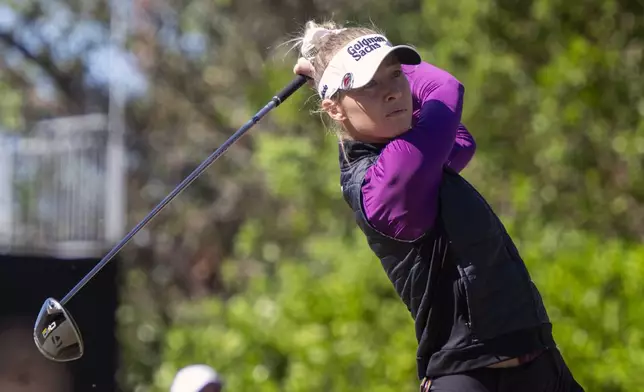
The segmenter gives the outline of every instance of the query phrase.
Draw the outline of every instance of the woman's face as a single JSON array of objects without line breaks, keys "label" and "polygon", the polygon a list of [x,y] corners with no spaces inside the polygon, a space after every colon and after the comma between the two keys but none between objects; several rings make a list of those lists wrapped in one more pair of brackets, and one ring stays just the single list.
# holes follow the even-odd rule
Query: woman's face
[{"label": "woman's face", "polygon": [[323,102],[323,107],[332,118],[340,123],[353,139],[369,142],[385,142],[407,131],[412,126],[412,98],[409,83],[401,68],[399,61],[394,55],[390,55],[382,63],[373,78],[366,86],[341,93],[341,97],[337,102],[328,99]]}]

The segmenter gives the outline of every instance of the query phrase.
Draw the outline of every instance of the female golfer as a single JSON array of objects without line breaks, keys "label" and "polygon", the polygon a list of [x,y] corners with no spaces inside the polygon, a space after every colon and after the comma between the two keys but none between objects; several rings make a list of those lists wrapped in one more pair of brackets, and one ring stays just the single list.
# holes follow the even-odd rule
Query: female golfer
[{"label": "female golfer", "polygon": [[540,295],[504,226],[482,196],[458,174],[474,155],[475,142],[461,121],[465,86],[447,72],[422,61],[417,51],[410,46],[395,46],[381,33],[370,28],[354,27],[342,28],[331,23],[320,25],[310,21],[298,42],[301,56],[293,72],[311,77],[321,101],[321,108],[333,121],[340,140],[339,153],[342,192],[367,240],[414,320],[418,343],[417,366],[422,391],[492,392],[583,391],[570,372],[554,342],[551,324]]}]

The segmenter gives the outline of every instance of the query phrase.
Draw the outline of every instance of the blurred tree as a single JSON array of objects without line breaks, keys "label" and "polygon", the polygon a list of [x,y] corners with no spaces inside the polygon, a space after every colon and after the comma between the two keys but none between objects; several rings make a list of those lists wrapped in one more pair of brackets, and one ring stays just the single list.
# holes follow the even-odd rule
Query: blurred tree
[{"label": "blurred tree", "polygon": [[[165,391],[177,369],[190,363],[204,362],[216,367],[224,376],[229,389],[242,392],[255,390],[288,392],[318,390],[349,391],[395,391],[416,389],[413,327],[405,308],[396,298],[376,259],[366,251],[360,234],[356,231],[353,236],[343,237],[330,233],[310,237],[302,243],[308,254],[295,260],[280,254],[277,249],[267,253],[265,263],[276,264],[276,275],[260,275],[252,279],[247,289],[224,302],[215,299],[199,303],[183,304],[177,310],[176,322],[165,337],[164,364],[158,371],[153,391]],[[588,392],[621,391],[639,391],[644,380],[640,370],[644,364],[644,348],[641,329],[644,307],[639,299],[644,293],[639,283],[644,276],[644,247],[630,248],[614,242],[608,246],[598,239],[578,232],[566,232],[552,227],[522,244],[525,257],[542,292],[555,326],[555,333],[561,349],[578,380]],[[619,264],[610,264],[605,260],[622,260]],[[233,270],[239,267],[232,260],[229,266]]]}]

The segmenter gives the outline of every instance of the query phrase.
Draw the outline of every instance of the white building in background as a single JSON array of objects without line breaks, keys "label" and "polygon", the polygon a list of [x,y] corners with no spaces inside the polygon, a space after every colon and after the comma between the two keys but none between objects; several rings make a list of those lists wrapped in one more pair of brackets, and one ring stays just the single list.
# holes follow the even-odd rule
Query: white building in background
[{"label": "white building in background", "polygon": [[126,208],[125,202],[126,166],[122,133],[109,131],[108,116],[103,114],[90,114],[44,121],[39,123],[25,136],[14,133],[0,132],[0,253],[42,255],[66,258],[100,257],[124,235]]},{"label": "white building in background", "polygon": [[0,249],[10,246],[13,229],[13,188],[12,184],[13,172],[13,155],[5,152],[9,150],[15,150],[15,147],[19,140],[16,136],[8,133],[0,133]]}]

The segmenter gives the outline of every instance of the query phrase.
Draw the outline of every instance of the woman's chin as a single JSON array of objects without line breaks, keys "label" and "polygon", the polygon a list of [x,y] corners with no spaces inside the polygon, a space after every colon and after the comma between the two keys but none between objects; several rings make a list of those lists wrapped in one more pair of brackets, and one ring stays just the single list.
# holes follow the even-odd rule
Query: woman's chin
[{"label": "woman's chin", "polygon": [[402,134],[408,130],[412,127],[412,117],[410,116],[400,116],[396,118],[391,118],[390,121],[391,126],[390,129],[395,129],[399,130],[398,134]]},{"label": "woman's chin", "polygon": [[411,129],[412,126],[411,121],[403,121],[396,124],[395,128],[392,127],[392,129],[396,129],[399,130],[391,137],[396,137],[401,135]]},{"label": "woman's chin", "polygon": [[388,121],[384,124],[380,125],[379,129],[365,130],[358,130],[357,132],[360,136],[357,138],[367,142],[387,142],[405,133],[411,128],[412,124],[411,118],[407,119],[397,119],[394,121]]},{"label": "woman's chin", "polygon": [[394,132],[390,131],[385,135],[381,135],[382,138],[387,140],[391,140],[396,138],[405,133],[411,128],[409,127],[403,127],[405,128],[397,127],[399,128],[394,128],[399,130]]}]

